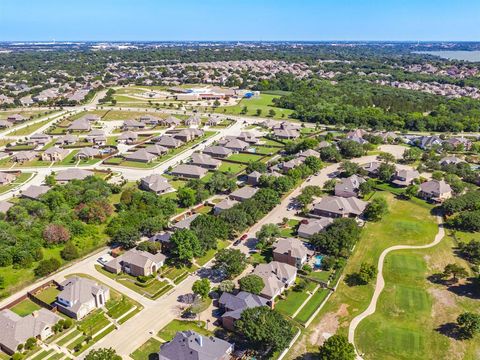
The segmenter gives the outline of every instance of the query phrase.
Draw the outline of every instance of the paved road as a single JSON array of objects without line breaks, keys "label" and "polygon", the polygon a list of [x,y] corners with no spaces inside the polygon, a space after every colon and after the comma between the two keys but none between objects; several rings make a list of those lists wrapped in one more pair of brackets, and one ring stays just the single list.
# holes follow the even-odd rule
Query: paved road
[{"label": "paved road", "polygon": [[[355,345],[355,331],[361,321],[375,312],[378,299],[385,286],[385,281],[383,275],[383,271],[384,261],[386,257],[390,252],[399,250],[420,249],[426,249],[435,246],[441,242],[445,234],[442,216],[437,216],[437,222],[439,225],[438,231],[433,241],[429,244],[417,246],[407,245],[395,245],[384,250],[381,254],[378,261],[378,273],[374,293],[367,309],[353,319],[350,324],[348,334],[348,341]],[[357,351],[357,360],[363,360],[362,356]]]}]

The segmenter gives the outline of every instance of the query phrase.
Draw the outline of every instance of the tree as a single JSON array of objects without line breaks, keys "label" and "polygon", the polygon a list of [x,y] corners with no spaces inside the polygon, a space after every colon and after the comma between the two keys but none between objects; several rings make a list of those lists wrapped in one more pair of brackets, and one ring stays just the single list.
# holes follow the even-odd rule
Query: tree
[{"label": "tree", "polygon": [[364,214],[367,220],[373,221],[377,221],[381,219],[382,217],[388,213],[388,204],[384,197],[379,197],[374,199],[373,198],[372,202],[368,204]]},{"label": "tree", "polygon": [[340,150],[341,155],[345,157],[351,159],[349,158],[359,157],[363,155],[364,154],[364,150],[362,145],[352,140],[343,140],[337,143]]},{"label": "tree", "polygon": [[105,348],[102,348],[98,349],[92,350],[86,355],[85,360],[122,360],[121,356],[117,355],[115,350],[112,348],[107,349]]},{"label": "tree", "polygon": [[472,240],[471,239],[468,243],[464,242],[460,242],[458,246],[460,252],[466,259],[474,264],[479,264],[480,262],[480,241]]},{"label": "tree", "polygon": [[342,156],[336,147],[332,145],[333,146],[329,146],[321,148],[319,152],[320,152],[320,156],[321,160],[331,162],[337,162],[341,161],[342,157]]},{"label": "tree", "polygon": [[270,347],[276,351],[286,348],[288,344],[293,336],[294,332],[293,326],[279,313],[265,306],[250,308],[243,311],[239,320],[235,321],[235,328],[256,346],[262,346],[266,348]]},{"label": "tree", "polygon": [[237,249],[221,249],[215,256],[214,264],[214,268],[224,271],[227,278],[231,279],[237,276],[243,272],[247,266],[247,262],[246,255]]},{"label": "tree", "polygon": [[395,165],[386,163],[382,163],[378,168],[378,177],[381,181],[386,182],[390,181],[396,170]]},{"label": "tree", "polygon": [[194,219],[191,225],[190,229],[195,232],[197,236],[204,251],[211,249],[216,249],[218,240],[223,240],[227,238],[229,233],[229,228],[226,222],[221,218],[211,215],[203,214]]},{"label": "tree", "polygon": [[250,274],[240,279],[239,282],[240,289],[243,291],[249,292],[253,294],[258,294],[261,292],[265,285],[263,279],[259,276],[254,274]]},{"label": "tree", "polygon": [[459,265],[454,263],[450,263],[445,266],[443,273],[443,277],[447,278],[451,276],[453,277],[452,281],[457,282],[459,278],[464,278],[468,276],[468,273],[465,268]]},{"label": "tree", "polygon": [[275,117],[276,113],[275,110],[271,109],[270,109],[268,113],[268,116],[271,117]]},{"label": "tree", "polygon": [[372,179],[368,179],[368,180],[364,182],[359,185],[359,191],[360,193],[363,197],[368,194],[372,192],[375,184],[373,180]]},{"label": "tree", "polygon": [[305,158],[304,164],[308,166],[312,171],[314,173],[318,172],[322,167],[323,165],[321,160],[314,156],[309,156]]},{"label": "tree", "polygon": [[264,224],[261,228],[256,234],[259,244],[261,244],[261,247],[271,245],[280,234],[280,230],[277,224]]},{"label": "tree", "polygon": [[219,285],[218,289],[222,292],[231,292],[234,290],[235,286],[234,282],[230,280],[223,280]]},{"label": "tree", "polygon": [[340,165],[340,169],[345,177],[349,177],[353,175],[358,173],[360,170],[360,166],[357,164],[350,161],[345,161]]},{"label": "tree", "polygon": [[321,347],[318,355],[318,359],[323,360],[354,360],[356,357],[354,346],[350,343],[346,337],[342,335],[333,335],[325,341]]},{"label": "tree", "polygon": [[395,159],[396,160],[393,154],[385,152],[382,152],[377,156],[378,160],[382,161],[388,164],[389,163],[395,163]]},{"label": "tree", "polygon": [[334,220],[324,231],[314,234],[311,238],[311,242],[318,251],[328,256],[341,257],[348,257],[351,249],[360,237],[361,229],[353,218],[340,218]]},{"label": "tree", "polygon": [[53,224],[53,223],[46,226],[43,232],[43,238],[50,244],[56,244],[63,243],[69,240],[70,238],[70,234],[69,230],[62,225],[58,224]]},{"label": "tree", "polygon": [[156,254],[161,250],[161,245],[159,242],[153,241],[144,241],[140,243],[139,243],[136,248],[138,250],[145,251],[155,255]]},{"label": "tree", "polygon": [[261,116],[262,112],[262,109],[257,108],[256,111],[256,116]]},{"label": "tree", "polygon": [[323,188],[325,191],[332,192],[334,190],[337,183],[337,180],[335,179],[330,179],[324,182]]},{"label": "tree", "polygon": [[174,257],[183,262],[189,262],[195,257],[202,255],[202,251],[200,242],[197,237],[195,233],[191,230],[187,229],[181,229],[174,232],[170,238],[171,248],[171,252]]},{"label": "tree", "polygon": [[26,340],[24,347],[27,350],[29,350],[33,349],[37,342],[37,339],[33,337],[31,337]]},{"label": "tree", "polygon": [[414,197],[418,194],[419,190],[419,186],[414,184],[408,186],[407,187],[404,192],[404,196],[410,199],[410,198]]},{"label": "tree", "polygon": [[416,161],[420,159],[422,155],[422,151],[420,149],[416,148],[409,148],[405,150],[402,156],[404,161],[407,163],[411,163]]},{"label": "tree", "polygon": [[193,283],[192,287],[192,291],[199,296],[204,299],[208,296],[211,287],[210,280],[206,278],[202,278],[204,279],[197,280]]},{"label": "tree", "polygon": [[177,192],[177,198],[179,202],[179,204],[183,207],[190,207],[196,204],[196,192],[194,189],[187,187],[181,187]]},{"label": "tree", "polygon": [[131,226],[123,226],[118,229],[112,237],[112,242],[120,245],[126,249],[129,249],[135,247],[136,243],[139,239],[141,234],[135,227]]},{"label": "tree", "polygon": [[463,338],[468,339],[473,338],[476,334],[480,332],[480,315],[469,312],[464,312],[458,316],[457,320],[457,324],[459,327],[459,331]]},{"label": "tree", "polygon": [[359,280],[364,284],[367,284],[376,277],[377,271],[376,267],[372,264],[367,263],[363,262],[360,267],[360,269],[358,275]]},{"label": "tree", "polygon": [[60,268],[61,264],[59,260],[55,258],[50,258],[52,259],[45,260],[41,260],[37,266],[34,270],[35,275],[38,277],[42,277],[50,274]]},{"label": "tree", "polygon": [[60,254],[63,260],[70,261],[79,257],[80,255],[78,249],[74,243],[72,242],[67,242],[62,250]]}]

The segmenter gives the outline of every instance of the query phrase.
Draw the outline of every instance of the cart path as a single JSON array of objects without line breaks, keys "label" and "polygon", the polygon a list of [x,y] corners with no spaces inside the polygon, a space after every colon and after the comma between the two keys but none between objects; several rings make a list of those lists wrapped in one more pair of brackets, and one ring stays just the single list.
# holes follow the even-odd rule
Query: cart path
[{"label": "cart path", "polygon": [[438,231],[433,242],[425,245],[414,246],[412,245],[395,245],[384,250],[381,254],[378,261],[378,271],[374,293],[371,301],[367,309],[355,317],[350,324],[348,334],[348,340],[355,346],[355,350],[357,354],[357,360],[363,359],[360,354],[359,354],[355,345],[355,331],[361,321],[370,315],[375,314],[378,299],[384,288],[385,284],[383,273],[383,267],[386,256],[392,251],[401,250],[425,249],[433,247],[440,243],[445,234],[443,223],[443,217],[437,215],[436,217],[438,225]]}]

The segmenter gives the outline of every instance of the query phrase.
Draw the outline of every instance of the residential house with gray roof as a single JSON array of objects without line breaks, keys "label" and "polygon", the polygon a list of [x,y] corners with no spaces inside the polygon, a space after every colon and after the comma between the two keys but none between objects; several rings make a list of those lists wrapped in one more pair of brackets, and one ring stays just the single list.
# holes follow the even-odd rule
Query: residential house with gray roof
[{"label": "residential house with gray roof", "polygon": [[302,221],[297,229],[297,233],[300,237],[308,239],[314,235],[322,231],[332,223],[333,223],[333,219],[329,217],[321,217],[317,219],[307,219]]},{"label": "residential house with gray roof", "polygon": [[229,194],[230,199],[242,202],[249,199],[253,197],[259,189],[248,186],[244,186],[244,187],[238,189]]},{"label": "residential house with gray roof", "polygon": [[217,215],[221,213],[223,211],[231,208],[240,202],[236,201],[238,200],[234,200],[227,198],[216,204],[215,205],[213,210],[215,215]]},{"label": "residential house with gray roof", "polygon": [[452,197],[452,189],[450,185],[443,180],[430,180],[420,184],[420,189],[419,196],[425,199],[440,203]]},{"label": "residential house with gray roof", "polygon": [[33,200],[37,200],[40,196],[44,194],[50,190],[50,187],[41,185],[39,186],[35,185],[31,185],[25,190],[21,193],[21,197],[26,198]]},{"label": "residential house with gray roof", "polygon": [[148,176],[141,179],[140,182],[140,187],[145,190],[153,192],[157,194],[163,194],[174,190],[168,182],[167,179],[159,174],[153,174]]},{"label": "residential house with gray roof", "polygon": [[0,185],[6,185],[12,183],[16,178],[16,176],[14,174],[6,172],[0,172]]},{"label": "residential house with gray roof", "polygon": [[193,140],[196,138],[203,136],[204,132],[203,130],[199,129],[191,128],[187,128],[189,129],[183,129],[174,135],[174,138],[178,139],[184,142],[188,142]]},{"label": "residential house with gray roof", "polygon": [[198,153],[193,153],[191,156],[191,162],[189,162],[193,165],[199,166],[211,170],[216,169],[221,165],[221,161],[210,156],[211,155]]},{"label": "residential house with gray roof", "polygon": [[184,142],[168,135],[162,135],[152,140],[157,144],[167,148],[177,148],[183,145],[185,143]]},{"label": "residential house with gray roof", "polygon": [[299,269],[303,266],[314,253],[312,250],[308,249],[305,243],[301,240],[297,238],[280,238],[273,244],[273,257],[274,261],[276,261],[294,266]]},{"label": "residential house with gray roof", "polygon": [[117,139],[118,144],[119,143],[128,144],[134,144],[137,140],[139,135],[131,131],[125,131],[127,132],[123,132]]},{"label": "residential house with gray roof", "polygon": [[335,185],[334,191],[336,196],[347,197],[358,196],[360,185],[366,181],[363,178],[355,174],[347,178],[341,179],[341,181]]},{"label": "residential house with gray roof", "polygon": [[90,121],[84,118],[74,120],[68,127],[67,130],[70,131],[90,131],[91,129],[91,125]]},{"label": "residential house with gray roof", "polygon": [[108,271],[117,274],[124,272],[133,276],[149,276],[156,273],[164,264],[166,257],[162,253],[152,254],[150,252],[132,249],[119,256],[111,260],[104,265],[104,268]]},{"label": "residential house with gray roof", "polygon": [[179,331],[171,341],[162,345],[158,354],[159,360],[227,360],[231,358],[231,355],[234,349],[234,346],[228,342],[212,336],[208,337],[189,330],[186,331]]},{"label": "residential house with gray roof", "polygon": [[68,316],[78,320],[83,318],[95,309],[104,307],[106,303],[110,298],[110,290],[109,288],[94,281],[83,277],[74,276],[67,279],[60,284],[61,291],[57,296],[56,304],[60,312],[61,312]]},{"label": "residential house with gray roof", "polygon": [[368,203],[355,197],[351,197],[347,198],[335,196],[326,196],[321,199],[318,203],[314,205],[312,212],[315,215],[323,217],[330,217],[334,218],[345,217],[355,217],[361,215],[367,207]]},{"label": "residential house with gray roof", "polygon": [[208,171],[208,170],[199,166],[187,164],[181,164],[172,169],[171,174],[174,176],[184,178],[188,178],[199,179],[206,175]]},{"label": "residential house with gray roof", "polygon": [[22,163],[34,160],[37,156],[39,154],[34,151],[17,151],[19,152],[15,152],[12,156],[12,160],[16,162]]},{"label": "residential house with gray roof", "polygon": [[215,158],[226,158],[234,152],[230,149],[223,146],[219,146],[215,145],[215,146],[206,147],[203,151],[204,154],[207,154]]},{"label": "residential house with gray roof", "polygon": [[240,291],[239,293],[235,294],[223,292],[218,301],[219,307],[226,312],[224,312],[221,317],[222,322],[222,326],[226,329],[230,331],[235,331],[234,322],[239,319],[244,310],[261,306],[267,306],[268,300],[260,296],[249,293],[250,292]]},{"label": "residential house with gray roof", "polygon": [[17,350],[19,345],[25,343],[30,338],[34,338],[44,340],[53,335],[54,333],[52,329],[55,324],[62,319],[61,317],[46,309],[42,308],[42,309],[35,311],[29,315],[22,317],[15,313],[9,309],[0,310],[0,349],[10,355],[14,354]]},{"label": "residential house with gray roof", "polygon": [[93,158],[101,155],[101,153],[99,149],[91,147],[87,147],[80,149],[74,156],[74,158],[78,160],[82,160],[93,159]]},{"label": "residential house with gray roof", "polygon": [[405,187],[411,185],[414,181],[414,180],[419,178],[420,176],[419,172],[417,170],[405,169],[401,169],[396,171],[393,177],[392,182],[393,184],[401,187]]},{"label": "residential house with gray roof", "polygon": [[44,151],[41,156],[42,161],[47,161],[52,162],[61,161],[69,154],[69,150],[57,147],[58,146],[53,146]]},{"label": "residential house with gray roof", "polygon": [[157,158],[157,155],[155,155],[147,151],[146,149],[142,148],[130,153],[126,153],[122,156],[128,161],[140,162],[145,163],[149,163],[153,161]]},{"label": "residential house with gray roof", "polygon": [[276,261],[273,261],[267,264],[260,264],[255,267],[253,274],[260,276],[264,282],[264,286],[259,295],[267,299],[269,306],[274,307],[274,302],[276,297],[283,293],[283,291],[295,283],[297,272],[297,267],[288,264]]},{"label": "residential house with gray roof", "polygon": [[76,168],[71,168],[64,170],[60,170],[55,177],[56,181],[59,183],[63,184],[73,180],[82,180],[88,177],[89,176],[93,176],[94,172],[89,170]]}]

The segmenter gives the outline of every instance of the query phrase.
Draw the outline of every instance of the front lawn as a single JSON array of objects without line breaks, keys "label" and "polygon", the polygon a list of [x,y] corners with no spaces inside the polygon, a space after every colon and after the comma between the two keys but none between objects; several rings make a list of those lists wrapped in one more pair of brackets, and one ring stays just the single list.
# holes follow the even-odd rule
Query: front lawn
[{"label": "front lawn", "polygon": [[166,341],[170,341],[174,338],[175,334],[179,331],[184,331],[191,330],[205,336],[212,336],[213,334],[205,328],[205,322],[201,321],[189,321],[177,320],[173,320],[158,332],[158,337]]},{"label": "front lawn", "polygon": [[135,360],[154,360],[158,359],[158,353],[160,349],[160,347],[162,343],[156,339],[155,338],[151,338],[131,354],[130,355],[131,358]]}]

